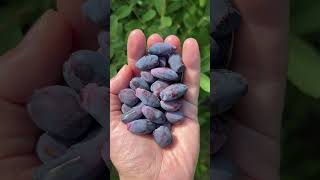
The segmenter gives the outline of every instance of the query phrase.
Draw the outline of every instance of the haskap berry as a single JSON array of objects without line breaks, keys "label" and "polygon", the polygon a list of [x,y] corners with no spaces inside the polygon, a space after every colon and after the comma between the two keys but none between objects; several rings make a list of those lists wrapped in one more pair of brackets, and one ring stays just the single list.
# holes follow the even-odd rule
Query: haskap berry
[{"label": "haskap berry", "polygon": [[212,114],[211,125],[211,147],[210,151],[211,155],[211,162],[213,162],[213,166],[211,166],[211,176],[220,179],[233,179],[235,173],[232,169],[225,166],[227,161],[221,158],[225,153],[221,151],[229,136],[229,129],[230,123],[225,116],[235,103],[236,104],[242,96],[246,95],[248,88],[248,82],[240,74],[227,70],[229,65],[231,64],[234,40],[237,29],[241,21],[241,17],[238,10],[233,7],[231,0],[214,0],[211,4],[211,15],[212,19],[211,28],[211,56],[210,60],[211,70],[211,86],[210,107]]},{"label": "haskap berry", "polygon": [[[182,99],[187,91],[187,86],[182,83],[184,68],[183,60],[179,54],[176,54],[176,47],[173,46],[167,43],[156,43],[147,50],[148,54],[145,55],[138,60],[135,65],[138,70],[140,70],[140,77],[133,77],[129,84],[129,88],[120,91],[119,96],[120,101],[123,103],[121,109],[122,112],[121,121],[126,124],[130,132],[137,135],[143,135],[152,134],[155,141],[161,148],[165,148],[172,143],[173,140],[171,130],[173,124],[183,121],[184,115],[180,110],[182,106]],[[135,95],[140,103],[134,107],[129,104],[137,104],[136,100],[132,94],[132,91],[135,91]]]},{"label": "haskap berry", "polygon": [[[100,33],[96,35],[99,47],[96,51],[92,50],[78,50],[72,53],[69,58],[61,68],[61,73],[65,79],[63,83],[35,90],[27,103],[27,107],[30,117],[37,126],[44,131],[38,140],[35,150],[36,155],[44,164],[34,169],[33,174],[33,180],[78,180],[82,179],[89,180],[106,179],[108,170],[106,165],[109,161],[109,143],[108,139],[109,129],[109,71],[108,52],[109,32],[107,32],[109,24],[109,0],[87,0],[83,2],[82,10],[84,19],[90,20],[92,25],[100,29]],[[130,89],[131,93],[130,106],[123,104],[123,111],[128,111],[139,108],[132,107],[141,101],[135,95],[135,90]],[[131,114],[132,120],[137,120]],[[143,104],[140,107],[140,115],[142,116],[141,108]],[[123,99],[128,98],[126,93]],[[146,89],[150,86],[146,83],[147,86]]]}]

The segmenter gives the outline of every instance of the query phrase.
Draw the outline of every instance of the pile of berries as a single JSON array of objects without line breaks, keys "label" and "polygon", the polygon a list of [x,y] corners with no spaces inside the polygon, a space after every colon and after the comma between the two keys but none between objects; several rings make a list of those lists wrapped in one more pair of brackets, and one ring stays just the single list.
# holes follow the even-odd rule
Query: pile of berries
[{"label": "pile of berries", "polygon": [[211,176],[220,179],[232,179],[235,172],[232,162],[224,157],[222,149],[228,138],[229,131],[228,122],[225,117],[226,113],[231,109],[233,105],[237,103],[239,99],[247,93],[248,89],[247,81],[239,74],[231,71],[227,69],[231,59],[234,35],[234,31],[239,27],[241,18],[239,12],[234,8],[233,8],[230,0],[215,0],[211,2],[211,15],[212,19],[211,26],[211,70],[211,91],[212,93],[210,98],[213,115],[212,113],[211,138],[211,160],[213,164],[211,167]]},{"label": "pile of berries", "polygon": [[139,135],[152,134],[156,143],[163,149],[172,143],[171,125],[180,122],[184,119],[184,115],[181,110],[182,104],[182,98],[187,91],[187,86],[182,83],[183,75],[185,68],[180,55],[175,53],[176,49],[177,48],[167,43],[157,43],[148,49],[148,54],[138,60],[135,65],[140,72],[140,77],[135,77],[130,81],[129,88],[121,90],[119,94],[119,98],[122,103],[122,112],[121,121],[127,125],[129,131]]},{"label": "pile of berries", "polygon": [[36,125],[44,131],[37,143],[36,148],[37,157],[44,163],[35,169],[33,175],[33,180],[42,180],[46,179],[55,180],[77,180],[84,179],[89,180],[108,179],[108,170],[106,164],[109,158],[109,116],[108,112],[109,100],[109,68],[107,55],[108,35],[108,18],[109,0],[88,0],[83,4],[82,9],[86,17],[91,21],[100,27],[101,31],[98,36],[98,40],[100,47],[99,51],[85,50],[80,50],[71,54],[69,58],[64,64],[62,68],[64,83],[35,90],[33,94],[28,101],[27,108],[31,118]]}]

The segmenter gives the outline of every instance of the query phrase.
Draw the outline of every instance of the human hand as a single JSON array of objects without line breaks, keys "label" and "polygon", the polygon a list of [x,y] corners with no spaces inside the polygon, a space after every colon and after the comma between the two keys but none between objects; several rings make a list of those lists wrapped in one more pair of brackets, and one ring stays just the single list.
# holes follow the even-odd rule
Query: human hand
[{"label": "human hand", "polygon": [[[80,47],[93,49],[97,47],[96,33],[96,28],[87,23],[81,15],[80,7],[83,0],[74,0],[70,1],[61,0],[57,0],[58,12],[51,10],[46,11],[32,28],[18,46],[0,57],[0,81],[1,85],[0,92],[0,115],[1,119],[0,134],[1,141],[0,148],[0,175],[2,180],[32,180],[32,169],[42,164],[36,156],[34,150],[38,139],[41,133],[29,117],[26,108],[26,102],[35,89],[57,84],[62,81],[62,74],[61,70],[64,62],[74,50]],[[88,33],[84,38],[80,35],[85,33]]]},{"label": "human hand", "polygon": [[235,107],[232,112],[231,133],[226,149],[241,173],[234,179],[246,179],[273,180],[280,179],[279,168],[280,170],[280,131],[286,82],[287,63],[288,21],[288,1],[274,1],[264,0],[260,1],[238,0],[234,0],[235,4],[242,16],[242,21],[235,38],[235,44],[231,69],[243,75],[248,81],[249,89],[248,93]]},{"label": "human hand", "polygon": [[[198,107],[197,109],[199,90],[200,56],[199,49],[197,42],[193,38],[187,39],[184,43],[181,51],[180,41],[177,37],[172,35],[167,37],[164,41],[177,47],[177,51],[182,54],[183,61],[186,67],[184,79],[183,83],[188,86],[188,90],[184,98],[182,110],[186,117],[183,123],[173,126],[172,132],[173,134],[173,143],[167,148],[163,149],[150,137],[134,135],[128,131],[126,125],[122,123],[120,119],[121,113],[121,104],[118,98],[118,94],[120,90],[127,88],[132,77],[136,75],[138,71],[135,67],[135,62],[145,54],[146,46],[146,38],[141,30],[134,30],[129,34],[127,47],[128,53],[128,65],[125,65],[111,81],[110,87],[110,157],[112,162],[118,171],[119,175],[122,180],[130,179],[149,180],[164,179],[168,180],[179,179],[193,179],[199,151],[199,125],[197,117]],[[148,38],[147,45],[149,47],[158,42],[163,42],[163,39],[157,34],[153,34]]]}]

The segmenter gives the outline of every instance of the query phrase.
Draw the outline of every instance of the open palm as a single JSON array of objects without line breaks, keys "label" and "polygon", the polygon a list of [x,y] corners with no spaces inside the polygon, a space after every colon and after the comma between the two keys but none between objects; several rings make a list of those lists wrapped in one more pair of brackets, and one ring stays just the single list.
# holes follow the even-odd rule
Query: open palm
[{"label": "open palm", "polygon": [[[127,88],[132,77],[136,75],[138,72],[134,65],[137,60],[145,54],[146,44],[146,39],[143,33],[139,30],[133,30],[129,36],[128,41],[128,65],[125,65],[111,81],[110,90],[110,154],[111,160],[119,172],[121,179],[137,179],[141,180],[146,179],[164,179],[168,180],[175,179],[192,179],[194,174],[195,169],[197,162],[199,150],[199,126],[197,118],[197,102],[199,91],[199,79],[200,63],[199,48],[197,42],[193,39],[187,39],[184,43],[182,50],[182,55],[183,61],[186,67],[183,83],[188,86],[188,90],[184,98],[183,103],[182,110],[185,115],[183,123],[175,125],[172,129],[173,137],[173,143],[168,147],[164,149],[160,148],[150,136],[143,136],[135,135],[129,132],[126,125],[120,121],[121,111],[121,104],[118,98],[118,94],[121,89]],[[181,54],[180,41],[176,36],[170,35],[164,41],[177,47],[177,52]],[[153,34],[148,38],[147,45],[149,47],[158,42],[163,42],[163,39],[157,34]]]}]

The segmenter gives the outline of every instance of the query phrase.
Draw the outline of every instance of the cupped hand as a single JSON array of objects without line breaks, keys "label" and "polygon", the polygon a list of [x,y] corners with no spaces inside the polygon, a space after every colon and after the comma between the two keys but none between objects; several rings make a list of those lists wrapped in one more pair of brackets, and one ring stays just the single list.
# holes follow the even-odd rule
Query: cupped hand
[{"label": "cupped hand", "polygon": [[[64,62],[74,50],[80,47],[85,48],[96,48],[97,44],[95,29],[87,23],[80,13],[81,0],[57,0],[58,6],[58,11],[49,10],[43,14],[41,18],[37,21],[17,47],[0,56],[0,141],[0,179],[5,180],[31,180],[33,169],[42,164],[35,154],[35,146],[41,132],[35,125],[30,118],[26,109],[26,104],[29,97],[35,89],[57,84],[62,81],[62,66]],[[87,32],[86,38],[80,35]],[[77,6],[80,10],[75,10]],[[89,43],[87,39],[91,39]]]},{"label": "cupped hand", "polygon": [[177,37],[172,35],[167,37],[164,41],[177,47],[177,52],[182,54],[182,58],[186,68],[183,83],[188,86],[188,90],[184,98],[182,110],[185,115],[184,121],[180,124],[174,125],[172,129],[173,137],[173,143],[164,149],[160,148],[150,136],[143,136],[135,135],[129,132],[126,125],[120,121],[121,111],[121,105],[118,94],[121,89],[127,88],[132,77],[138,75],[138,71],[134,65],[137,60],[145,54],[146,46],[149,47],[158,42],[163,42],[163,39],[157,34],[151,35],[146,42],[145,36],[141,30],[134,30],[129,34],[127,47],[128,55],[128,65],[125,65],[111,81],[110,87],[110,157],[112,162],[118,171],[119,175],[122,180],[130,179],[131,180],[137,179],[142,180],[173,180],[180,179],[189,180],[193,179],[199,151],[199,125],[197,117],[197,107],[199,91],[200,55],[197,40],[190,38],[185,41],[181,50],[180,41]]},{"label": "cupped hand", "polygon": [[249,90],[248,94],[236,105],[232,112],[232,118],[230,140],[226,148],[228,153],[240,172],[234,179],[249,180],[275,180],[280,179],[280,132],[286,82],[286,78],[288,54],[288,19],[289,15],[288,11],[289,5],[288,0],[281,1],[271,0],[252,1],[248,0],[234,0],[235,4],[242,16],[242,21],[235,38],[235,45],[231,69],[243,75],[248,80]]}]

